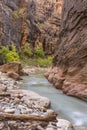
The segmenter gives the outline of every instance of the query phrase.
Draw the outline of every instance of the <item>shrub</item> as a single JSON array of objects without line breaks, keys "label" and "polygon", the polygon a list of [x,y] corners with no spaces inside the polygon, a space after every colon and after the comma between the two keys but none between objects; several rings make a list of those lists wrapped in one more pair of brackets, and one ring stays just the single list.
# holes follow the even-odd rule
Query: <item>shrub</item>
[{"label": "shrub", "polygon": [[32,50],[27,43],[19,50],[19,55],[22,60],[25,56],[26,57],[28,58],[32,57],[33,53],[32,54]]},{"label": "shrub", "polygon": [[1,46],[0,51],[0,59],[2,59],[2,63],[6,63],[7,57],[6,59],[6,55],[9,53],[9,48],[4,46]]},{"label": "shrub", "polygon": [[24,16],[25,9],[23,8],[24,9],[20,9],[13,12],[12,16],[14,20],[17,20],[19,18],[25,17]]},{"label": "shrub", "polygon": [[3,63],[6,63],[16,61],[20,61],[20,59],[18,53],[16,52],[16,48],[12,43],[12,51],[11,49],[10,51],[8,46],[1,46],[0,53],[1,58],[3,59]]},{"label": "shrub", "polygon": [[44,58],[45,57],[45,53],[44,53],[42,45],[41,44],[35,49],[35,53],[36,57]]},{"label": "shrub", "polygon": [[52,63],[52,59],[54,59],[50,56],[47,58],[43,58],[45,59],[40,58],[39,57],[37,61],[39,66],[44,67],[49,67]]}]

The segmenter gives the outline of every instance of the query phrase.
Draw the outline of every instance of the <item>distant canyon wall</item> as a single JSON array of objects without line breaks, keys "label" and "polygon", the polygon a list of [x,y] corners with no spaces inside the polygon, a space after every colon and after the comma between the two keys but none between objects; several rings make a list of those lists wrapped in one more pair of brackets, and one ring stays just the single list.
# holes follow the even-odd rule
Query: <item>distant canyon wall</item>
[{"label": "distant canyon wall", "polygon": [[12,43],[14,43],[18,48],[23,45],[27,43],[29,43],[34,47],[36,47],[40,41],[42,43],[45,53],[50,54],[54,51],[54,47],[57,41],[59,33],[60,24],[61,16],[62,4],[62,0],[23,0],[0,0],[0,45],[9,45]]},{"label": "distant canyon wall", "polygon": [[87,101],[87,1],[79,0],[64,0],[63,6],[63,10],[61,27],[61,31],[59,35],[59,40],[57,44],[57,49],[56,47],[55,55],[53,61],[53,65],[49,72],[45,74],[45,75],[51,83],[53,83],[56,88],[62,89],[64,93],[69,94],[67,95],[75,96],[84,100]]}]

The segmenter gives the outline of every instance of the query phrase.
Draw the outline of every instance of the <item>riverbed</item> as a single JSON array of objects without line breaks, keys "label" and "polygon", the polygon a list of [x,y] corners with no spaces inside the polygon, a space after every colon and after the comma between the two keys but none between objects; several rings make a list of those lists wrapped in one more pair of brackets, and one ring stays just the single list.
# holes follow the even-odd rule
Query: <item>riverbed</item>
[{"label": "riverbed", "polygon": [[23,77],[23,86],[22,84],[23,89],[29,90],[28,89],[33,91],[36,92],[42,96],[48,97],[50,99],[51,103],[51,108],[55,110],[58,114],[58,117],[61,118],[69,120],[73,125],[74,127],[75,125],[76,130],[87,130],[87,103],[79,99],[72,97],[66,95],[62,93],[62,91],[57,89],[53,87],[53,85],[49,83],[45,77],[44,77],[42,72],[37,72],[39,73],[30,74],[29,76]]}]

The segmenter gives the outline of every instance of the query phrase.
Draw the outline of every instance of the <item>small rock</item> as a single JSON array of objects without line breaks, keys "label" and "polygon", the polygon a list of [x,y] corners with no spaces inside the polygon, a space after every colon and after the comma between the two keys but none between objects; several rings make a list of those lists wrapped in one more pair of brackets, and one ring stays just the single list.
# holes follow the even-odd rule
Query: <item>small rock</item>
[{"label": "small rock", "polygon": [[15,109],[12,109],[8,108],[4,110],[4,112],[9,113],[14,113],[15,111]]},{"label": "small rock", "polygon": [[18,104],[20,102],[19,98],[15,98],[14,103],[14,104]]},{"label": "small rock", "polygon": [[3,102],[5,101],[1,102],[1,107],[9,105],[6,103],[8,102]]},{"label": "small rock", "polygon": [[8,124],[15,124],[17,122],[15,121],[8,121]]},{"label": "small rock", "polygon": [[[61,129],[67,130],[69,130],[71,127],[71,130],[74,130],[72,125],[69,121],[62,119],[57,119],[58,121],[57,125],[58,129],[58,130],[63,130]],[[59,129],[59,128],[60,128],[60,129]]]},{"label": "small rock", "polygon": [[55,130],[52,128],[48,128],[50,127],[46,128],[46,130]]},{"label": "small rock", "polygon": [[18,109],[21,109],[19,110],[24,109],[26,108],[22,105],[18,105]]},{"label": "small rock", "polygon": [[0,72],[0,77],[2,74],[2,72]]},{"label": "small rock", "polygon": [[53,115],[51,114],[56,114],[54,110],[48,109],[47,108],[47,113]]},{"label": "small rock", "polygon": [[0,124],[0,130],[2,130],[4,126],[4,123],[2,121]]},{"label": "small rock", "polygon": [[45,130],[40,126],[41,125],[37,126],[37,130]]},{"label": "small rock", "polygon": [[21,80],[20,76],[18,76],[20,75],[14,72],[9,72],[8,71],[7,76],[16,80]]},{"label": "small rock", "polygon": [[14,80],[13,85],[17,85],[17,82],[15,81]]},{"label": "small rock", "polygon": [[9,120],[8,125],[10,128],[10,130],[17,130],[18,129],[18,125],[17,125],[16,121],[10,121]]},{"label": "small rock", "polygon": [[20,114],[22,112],[18,109],[16,109],[15,112],[15,114]]},{"label": "small rock", "polygon": [[8,104],[9,102],[9,98],[5,98],[5,100]]}]

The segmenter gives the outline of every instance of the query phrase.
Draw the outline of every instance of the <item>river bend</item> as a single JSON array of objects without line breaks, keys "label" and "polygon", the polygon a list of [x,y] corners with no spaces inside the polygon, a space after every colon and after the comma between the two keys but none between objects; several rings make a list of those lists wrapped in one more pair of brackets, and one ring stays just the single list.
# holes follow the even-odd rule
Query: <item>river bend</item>
[{"label": "river bend", "polygon": [[75,130],[87,130],[87,103],[79,99],[72,97],[66,95],[62,93],[62,91],[55,88],[45,79],[42,73],[35,73],[37,74],[32,74],[29,76],[23,77],[23,88],[28,90],[28,89],[38,93],[42,96],[48,97],[51,101],[51,108],[55,110],[58,113],[59,117],[59,118],[63,118],[68,120],[72,122],[71,123],[78,129]]}]

